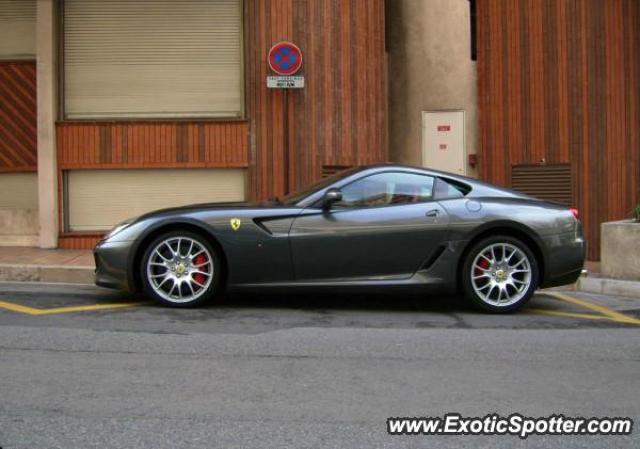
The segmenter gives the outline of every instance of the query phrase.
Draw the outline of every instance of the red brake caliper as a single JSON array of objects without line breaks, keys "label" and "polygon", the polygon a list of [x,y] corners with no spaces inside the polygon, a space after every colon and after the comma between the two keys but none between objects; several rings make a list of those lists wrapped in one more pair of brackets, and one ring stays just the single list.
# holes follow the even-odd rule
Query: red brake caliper
[{"label": "red brake caliper", "polygon": [[[479,261],[478,266],[481,268],[485,270],[489,268],[489,262],[487,259],[483,258]],[[478,268],[476,268],[475,272],[475,276],[479,276],[484,273]]]},{"label": "red brake caliper", "polygon": [[[194,260],[194,265],[198,266],[203,264],[207,262],[207,257],[203,254],[196,256]],[[205,277],[204,275],[200,273],[196,273],[193,277],[195,281],[199,283],[200,284],[204,285],[205,281]],[[208,272],[208,266],[204,266],[196,268],[200,271],[207,272]]]}]

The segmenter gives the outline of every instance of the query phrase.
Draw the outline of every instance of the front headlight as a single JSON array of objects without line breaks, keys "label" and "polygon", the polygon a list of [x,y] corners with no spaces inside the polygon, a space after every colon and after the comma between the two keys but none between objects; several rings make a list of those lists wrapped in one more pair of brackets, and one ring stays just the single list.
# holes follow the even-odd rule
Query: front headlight
[{"label": "front headlight", "polygon": [[126,221],[116,225],[105,237],[105,240],[113,237],[120,232],[128,227],[131,223],[131,221]]}]

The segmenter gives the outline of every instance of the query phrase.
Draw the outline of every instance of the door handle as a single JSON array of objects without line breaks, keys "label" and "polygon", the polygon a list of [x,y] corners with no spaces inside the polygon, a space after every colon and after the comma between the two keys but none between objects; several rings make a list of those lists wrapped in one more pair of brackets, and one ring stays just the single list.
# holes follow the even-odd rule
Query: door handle
[{"label": "door handle", "polygon": [[426,212],[426,217],[433,218],[437,218],[439,214],[439,211],[436,209]]}]

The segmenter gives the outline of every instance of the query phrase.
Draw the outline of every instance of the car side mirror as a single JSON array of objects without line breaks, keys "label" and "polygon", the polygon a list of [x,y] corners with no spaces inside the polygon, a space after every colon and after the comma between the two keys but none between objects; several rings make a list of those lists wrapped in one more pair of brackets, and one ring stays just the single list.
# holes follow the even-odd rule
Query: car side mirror
[{"label": "car side mirror", "polygon": [[332,204],[341,201],[343,197],[342,193],[339,189],[335,188],[331,188],[326,191],[323,198],[322,205],[323,209],[328,210],[331,208]]}]

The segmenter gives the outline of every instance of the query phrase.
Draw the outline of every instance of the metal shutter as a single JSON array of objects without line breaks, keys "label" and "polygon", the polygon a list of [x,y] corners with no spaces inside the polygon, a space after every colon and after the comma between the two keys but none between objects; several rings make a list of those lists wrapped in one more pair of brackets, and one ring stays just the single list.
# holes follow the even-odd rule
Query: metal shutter
[{"label": "metal shutter", "polygon": [[0,59],[35,59],[35,34],[36,4],[35,0],[0,0]]},{"label": "metal shutter", "polygon": [[103,231],[124,220],[151,211],[164,208],[198,203],[243,201],[245,197],[245,178],[243,169],[146,169],[142,170],[88,170],[70,171],[66,173],[66,186],[68,231]]},{"label": "metal shutter", "polygon": [[242,115],[242,0],[64,0],[64,108],[66,118],[165,117],[236,117]]},{"label": "metal shutter", "polygon": [[573,202],[573,198],[571,168],[570,164],[558,164],[556,165],[517,165],[512,167],[512,188],[540,199],[558,202],[570,206]]}]

